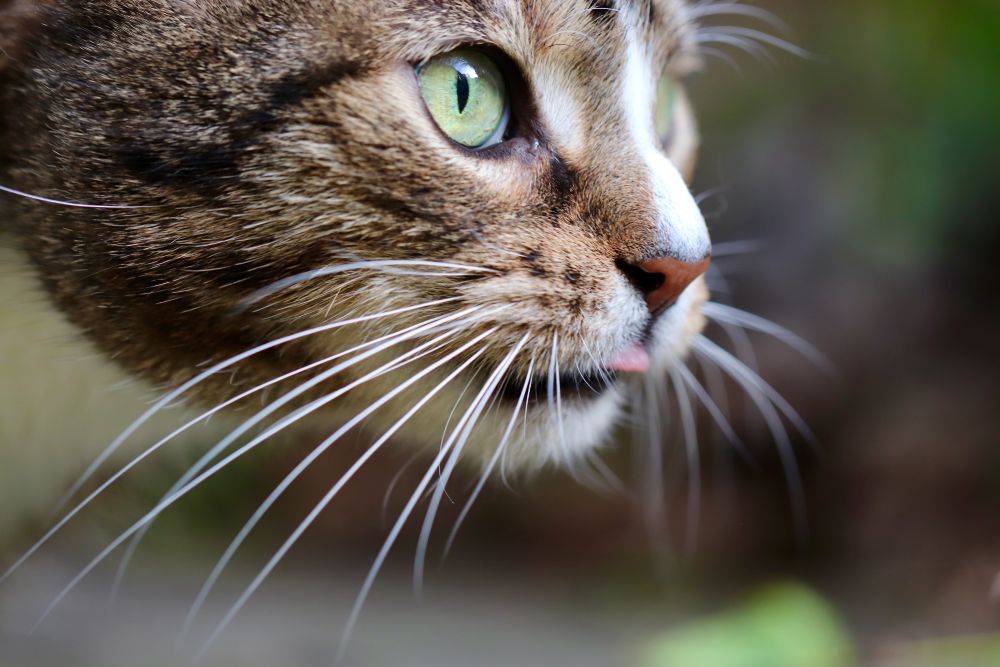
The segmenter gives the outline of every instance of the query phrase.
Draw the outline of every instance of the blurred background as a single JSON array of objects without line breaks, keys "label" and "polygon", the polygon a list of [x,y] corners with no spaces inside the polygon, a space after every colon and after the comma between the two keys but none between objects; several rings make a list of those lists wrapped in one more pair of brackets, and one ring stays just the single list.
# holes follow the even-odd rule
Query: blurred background
[{"label": "blurred background", "polygon": [[[651,530],[632,494],[588,489],[559,474],[488,487],[441,566],[434,554],[423,599],[414,597],[411,576],[415,529],[407,531],[375,588],[344,664],[381,666],[414,665],[709,667],[987,667],[1000,663],[1000,537],[1000,14],[997,0],[845,0],[818,2],[758,1],[789,24],[785,31],[745,18],[737,23],[781,35],[817,55],[803,60],[770,48],[773,63],[721,46],[735,64],[713,57],[690,85],[704,135],[696,186],[720,249],[715,298],[789,327],[824,352],[838,372],[834,378],[779,342],[752,334],[752,365],[793,404],[817,435],[818,449],[791,430],[805,497],[794,504],[781,458],[767,427],[733,386],[724,391],[735,428],[752,454],[752,465],[735,455],[704,413],[699,416],[703,482],[699,525],[689,525],[690,489],[680,437],[672,437],[666,457],[669,484],[663,519]],[[130,517],[121,514],[151,504],[184,467],[184,460],[164,464],[111,496],[0,594],[0,654],[4,665],[178,665],[172,642],[201,579],[250,512],[302,453],[266,451],[192,497],[156,525],[112,606],[107,600],[115,562],[85,582],[31,638],[23,633],[53,595]],[[344,621],[371,560],[417,479],[416,465],[392,481],[407,459],[387,456],[324,516],[226,632],[206,665],[329,666]],[[364,443],[360,441],[330,457],[279,505],[224,579],[194,635],[203,636]],[[8,559],[40,534],[45,524],[33,522],[0,543]],[[609,466],[634,488],[628,446],[607,455]],[[469,492],[459,483],[438,530],[444,537]],[[746,354],[745,343],[716,328],[711,337]],[[795,511],[805,511],[807,530],[796,531]]]}]

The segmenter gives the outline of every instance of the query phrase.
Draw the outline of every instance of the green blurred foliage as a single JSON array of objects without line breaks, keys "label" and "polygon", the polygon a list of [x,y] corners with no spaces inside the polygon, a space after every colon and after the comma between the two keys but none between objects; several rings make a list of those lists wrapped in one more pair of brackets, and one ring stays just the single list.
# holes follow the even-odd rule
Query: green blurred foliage
[{"label": "green blurred foliage", "polygon": [[[824,66],[837,68],[836,86],[823,95],[840,122],[834,125],[834,160],[830,167],[845,180],[840,190],[853,195],[847,209],[854,238],[883,257],[921,259],[938,251],[957,227],[987,222],[972,217],[979,194],[999,184],[995,163],[1000,146],[1000,4],[987,0],[969,0],[954,2],[921,2],[894,0],[887,2],[826,3],[831,24],[817,34],[817,49],[830,54],[831,61]],[[829,84],[825,76],[813,80]]]},{"label": "green blurred foliage", "polygon": [[[718,145],[760,137],[748,158],[750,171],[765,168],[767,154],[776,150],[775,140],[797,138],[796,152],[814,160],[787,187],[816,186],[825,208],[812,208],[803,224],[832,227],[836,239],[865,259],[900,268],[927,265],[958,240],[995,241],[994,211],[982,204],[996,198],[1000,180],[995,161],[1000,152],[1000,4],[994,0],[904,0],[816,2],[762,1],[751,3],[770,10],[790,24],[787,31],[752,21],[747,24],[805,47],[816,56],[810,61],[779,53],[771,65],[741,53],[736,56],[741,72],[727,74],[725,65],[709,58],[707,74],[693,80],[694,96],[707,142],[703,157],[710,159]],[[733,172],[733,164],[721,164],[726,179]],[[710,164],[704,177],[718,179]]]},{"label": "green blurred foliage", "polygon": [[910,646],[901,646],[885,664],[885,667],[994,667],[1000,664],[1000,635],[995,635],[923,642]]},{"label": "green blurred foliage", "polygon": [[765,589],[737,608],[716,617],[678,629],[652,643],[638,663],[639,667],[851,667],[856,664],[851,641],[831,606],[815,593],[797,584],[780,584]]}]

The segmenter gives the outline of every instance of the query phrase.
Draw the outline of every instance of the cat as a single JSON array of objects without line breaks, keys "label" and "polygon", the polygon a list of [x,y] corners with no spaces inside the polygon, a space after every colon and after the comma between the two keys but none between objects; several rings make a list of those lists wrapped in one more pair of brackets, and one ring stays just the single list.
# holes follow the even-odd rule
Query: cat
[{"label": "cat", "polygon": [[[322,452],[364,421],[373,443],[357,465],[390,440],[426,452],[427,471],[385,547],[427,492],[432,513],[458,466],[483,474],[557,466],[583,474],[648,382],[690,382],[684,363],[695,345],[718,362],[723,354],[703,342],[711,245],[707,225],[688,183],[695,164],[699,133],[682,81],[700,64],[699,20],[729,8],[671,0],[158,0],[13,1],[0,6],[2,174],[5,207],[0,346],[4,351],[0,488],[45,472],[34,502],[4,498],[8,519],[42,507],[99,446],[112,442],[77,485],[121,456],[126,442],[176,446],[170,429],[186,422],[163,409],[183,403],[192,421],[179,437],[217,444],[147,519],[234,459],[308,416],[328,425]],[[233,421],[214,422],[219,440],[193,427],[199,416],[217,412]],[[267,401],[233,417],[231,408],[263,397]],[[356,467],[332,488],[330,501]]]}]

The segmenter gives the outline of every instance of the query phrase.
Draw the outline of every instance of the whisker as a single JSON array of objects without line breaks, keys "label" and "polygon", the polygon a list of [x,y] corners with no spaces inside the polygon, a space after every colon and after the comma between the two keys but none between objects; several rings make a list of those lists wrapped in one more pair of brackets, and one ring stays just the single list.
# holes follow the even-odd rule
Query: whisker
[{"label": "whisker", "polygon": [[759,62],[772,66],[776,64],[774,56],[763,46],[757,42],[748,38],[722,33],[709,31],[705,30],[696,37],[696,41],[699,45],[710,44],[721,44],[735,47],[753,57]]},{"label": "whisker", "polygon": [[720,27],[713,27],[705,33],[717,36],[727,35],[745,38],[769,45],[782,51],[806,60],[815,60],[815,55],[804,49],[788,41],[756,29],[739,26],[724,26]]},{"label": "whisker", "polygon": [[[729,191],[731,187],[723,185],[724,186],[718,186],[704,191],[695,196],[695,202],[700,207],[702,203],[716,196]],[[717,250],[717,245],[713,244],[712,253],[713,257],[718,255]]]},{"label": "whisker", "polygon": [[[553,395],[554,395],[555,405],[555,415],[557,422],[558,433],[560,448],[564,460],[569,460],[569,453],[565,437],[562,406],[561,386],[558,353],[558,333],[553,333],[552,352],[552,358],[550,364],[549,387],[550,393],[549,398],[551,402]],[[554,394],[552,392],[554,386]]]},{"label": "whisker", "polygon": [[[233,365],[260,353],[298,339],[350,325],[451,302],[457,299],[446,299],[377,314],[329,324],[285,337],[260,346],[215,365],[161,398],[154,405],[135,421],[104,450],[75,483],[59,504],[60,508],[64,507],[69,501],[126,440],[159,411],[205,379]],[[186,425],[144,452],[67,513],[0,576],[0,585],[5,581],[29,559],[78,513],[125,473],[172,439],[198,422],[200,418]]]},{"label": "whisker", "polygon": [[773,405],[757,386],[747,378],[748,371],[739,361],[712,343],[702,336],[697,336],[692,347],[696,353],[710,359],[738,383],[757,406],[775,442],[781,461],[788,487],[795,533],[800,543],[804,542],[808,533],[808,522],[804,490],[793,445],[779,415]]},{"label": "whisker", "polygon": [[[429,366],[393,389],[345,424],[315,449],[288,474],[259,507],[229,546],[204,584],[187,616],[181,634],[181,641],[188,635],[204,603],[231,559],[253,529],[282,494],[326,451],[344,435],[381,407],[425,377],[464,353],[495,332],[496,327],[480,335],[457,350]],[[484,346],[432,390],[423,396],[412,408],[380,437],[351,467],[331,489],[282,545],[236,601],[199,651],[196,662],[200,659],[301,536],[357,472],[383,445],[436,395],[456,377],[466,370],[489,346]]]},{"label": "whisker", "polygon": [[744,240],[740,241],[733,241],[713,244],[712,253],[713,258],[729,257],[730,256],[756,253],[761,251],[764,246],[764,242],[760,240]]},{"label": "whisker", "polygon": [[662,553],[666,551],[667,536],[664,529],[665,495],[663,449],[665,442],[661,409],[670,407],[662,400],[661,388],[664,381],[660,375],[647,374],[644,379],[645,415],[646,437],[642,449],[644,461],[640,469],[643,501],[643,517],[649,537],[657,551]]},{"label": "whisker", "polygon": [[[462,276],[472,273],[485,273],[500,274],[497,270],[463,264],[417,260],[365,260],[307,271],[278,281],[253,293],[240,302],[239,309],[245,309],[266,298],[293,286],[320,278],[358,270],[381,270],[403,275],[447,277]],[[404,267],[427,267],[453,269],[449,272],[406,271]]]},{"label": "whisker", "polygon": [[753,456],[739,437],[715,401],[693,374],[687,367],[681,364],[677,368],[677,372],[683,382],[695,395],[708,412],[717,426],[727,439],[731,445],[750,466],[755,464]]},{"label": "whisker", "polygon": [[133,209],[156,208],[155,206],[141,205],[102,205],[83,203],[71,201],[55,199],[29,193],[8,187],[0,185],[0,191],[11,195],[41,203],[68,207],[88,209],[108,209],[112,210]]},{"label": "whisker", "polygon": [[[286,404],[350,366],[354,365],[391,346],[410,340],[416,335],[434,334],[436,327],[452,322],[455,327],[465,325],[467,321],[454,322],[455,317],[477,312],[481,307],[474,307],[449,315],[435,318],[407,327],[402,330],[359,345],[316,363],[324,364],[371,347],[379,346],[377,351],[352,358],[347,364],[325,372],[310,380],[266,407],[244,422],[202,456],[165,494],[164,499],[175,493],[208,466],[231,444]],[[152,526],[152,521],[136,534],[123,557],[112,590],[112,600],[116,594],[133,555],[138,545]],[[128,471],[129,465],[104,484],[108,485]],[[151,447],[142,457],[153,451]],[[153,448],[162,446],[162,441]],[[405,359],[409,355],[405,355],[399,359]],[[173,437],[169,436],[164,442]]]},{"label": "whisker", "polygon": [[412,456],[396,471],[386,489],[383,498],[380,515],[380,521],[383,528],[388,520],[388,511],[391,498],[406,472],[421,458],[423,452],[418,452]]},{"label": "whisker", "polygon": [[289,343],[322,333],[345,327],[381,319],[458,301],[459,296],[438,300],[322,325],[263,344],[216,364],[162,397],[148,410],[136,420],[111,443],[70,488],[58,505],[60,509],[66,504],[120,446],[143,425],[163,408],[174,402],[191,389],[207,379],[241,362],[265,352]]},{"label": "whisker", "polygon": [[698,19],[717,16],[742,16],[759,20],[770,25],[778,30],[787,31],[788,27],[786,23],[775,14],[760,7],[750,6],[734,2],[719,2],[693,7],[687,12],[691,18]]},{"label": "whisker", "polygon": [[627,486],[611,468],[598,452],[594,451],[590,451],[584,455],[588,463],[597,475],[603,486],[606,490],[629,497],[633,494]]},{"label": "whisker", "polygon": [[447,484],[451,477],[467,442],[479,420],[489,398],[493,395],[517,356],[528,342],[531,335],[526,333],[496,368],[481,392],[482,397],[476,409],[470,416],[466,425],[456,442],[451,447],[451,454],[444,469],[439,478],[434,495],[431,499],[418,540],[414,564],[414,588],[418,596],[422,594],[424,567],[427,550],[436,514],[444,495]]},{"label": "whisker", "polygon": [[[401,356],[340,389],[303,407],[289,415],[194,479],[170,497],[163,500],[119,536],[103,550],[64,588],[46,610],[35,626],[37,628],[51,612],[79,582],[123,543],[178,500],[236,460],[287,427],[295,423],[307,415],[355,388],[398,367]],[[407,357],[414,356],[421,348],[433,345],[437,341],[431,341],[403,355]]]},{"label": "whisker", "polygon": [[[546,381],[547,383],[547,393],[546,398],[549,416],[551,420],[562,422],[558,418],[555,406],[555,391],[557,372],[557,334],[554,334]],[[562,440],[560,437],[560,448],[563,444]]]},{"label": "whisker", "polygon": [[716,322],[725,323],[753,330],[770,336],[789,346],[825,372],[834,377],[838,374],[832,363],[815,347],[799,336],[785,328],[761,317],[733,307],[714,302],[710,302],[703,305],[702,312],[708,317]]},{"label": "whisker", "polygon": [[503,456],[512,433],[517,423],[519,415],[526,402],[532,379],[535,365],[535,357],[531,358],[527,372],[525,381],[511,418],[498,446],[458,517],[448,537],[442,556],[442,560],[446,559],[452,548],[458,533],[476,501],[480,496],[498,463]]},{"label": "whisker", "polygon": [[700,453],[697,441],[696,424],[690,398],[676,366],[670,370],[671,382],[678,405],[688,464],[688,482],[689,486],[688,511],[685,545],[685,551],[689,558],[693,558],[697,550],[697,541],[700,524],[702,489]]},{"label": "whisker", "polygon": [[702,45],[699,48],[699,52],[706,56],[711,56],[719,59],[732,69],[737,75],[743,76],[744,74],[743,69],[735,59],[722,49]]},{"label": "whisker", "polygon": [[[353,606],[344,630],[338,650],[336,662],[340,664],[345,656],[348,643],[360,616],[362,608],[389,553],[424,492],[448,455],[450,450],[479,404],[484,403],[488,399],[490,379],[473,400],[446,443],[440,450],[397,519],[368,573]],[[491,377],[499,377],[507,370],[498,368]]]},{"label": "whisker", "polygon": [[820,449],[818,438],[800,415],[776,389],[768,383],[757,373],[752,370],[731,354],[703,336],[699,336],[699,344],[710,349],[717,355],[731,360],[731,368],[747,382],[754,386],[763,395],[788,419],[800,434],[807,441],[816,449]]},{"label": "whisker", "polygon": [[592,363],[592,370],[597,373],[604,386],[611,386],[614,384],[614,380],[603,365],[598,360],[585,340],[581,339],[581,345],[583,349],[588,356]]}]

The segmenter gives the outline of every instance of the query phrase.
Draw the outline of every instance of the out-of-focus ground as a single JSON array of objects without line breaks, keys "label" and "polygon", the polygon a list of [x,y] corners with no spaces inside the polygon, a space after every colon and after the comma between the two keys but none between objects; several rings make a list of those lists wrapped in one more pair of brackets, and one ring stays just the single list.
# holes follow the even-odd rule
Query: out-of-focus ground
[{"label": "out-of-focus ground", "polygon": [[[751,594],[775,581],[797,581],[820,595],[857,653],[844,667],[974,667],[1000,664],[993,652],[968,648],[1000,631],[1000,170],[1000,8],[994,0],[786,2],[758,2],[788,21],[790,38],[818,55],[811,62],[776,53],[772,67],[730,50],[742,73],[717,60],[691,82],[705,136],[696,190],[724,189],[704,202],[717,242],[754,240],[757,251],[719,259],[718,298],[794,329],[826,353],[840,373],[834,381],[782,345],[755,336],[756,367],[794,405],[817,434],[821,452],[795,438],[806,494],[809,532],[796,540],[781,462],[768,432],[732,391],[731,415],[758,464],[749,467],[727,451],[702,415],[704,488],[697,549],[683,551],[687,496],[682,454],[668,455],[671,482],[663,545],[651,547],[636,501],[619,495],[595,493],[555,474],[486,492],[441,568],[434,558],[423,602],[414,599],[409,575],[415,536],[406,535],[361,620],[348,664],[388,666],[409,665],[637,665],[658,640],[682,637],[691,623],[729,613]],[[107,612],[106,593],[113,567],[88,580],[30,640],[21,633],[63,583],[178,470],[168,469],[113,495],[35,566],[0,590],[0,650],[4,665],[181,665],[170,644],[200,581],[233,532],[295,460],[292,452],[271,452],[241,467],[170,515],[142,550],[115,612]],[[338,502],[231,626],[207,664],[261,667],[329,664],[349,606],[386,531],[381,498],[402,458],[385,461]],[[357,450],[348,449],[329,459],[282,503],[229,575],[204,617],[207,630]],[[389,499],[390,517],[415,480],[412,470]],[[12,554],[40,531],[31,524],[2,550]],[[611,452],[608,462],[628,480],[629,458]],[[438,537],[446,535],[458,508],[448,508]],[[456,484],[458,507],[466,495]]]}]

